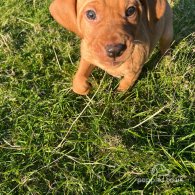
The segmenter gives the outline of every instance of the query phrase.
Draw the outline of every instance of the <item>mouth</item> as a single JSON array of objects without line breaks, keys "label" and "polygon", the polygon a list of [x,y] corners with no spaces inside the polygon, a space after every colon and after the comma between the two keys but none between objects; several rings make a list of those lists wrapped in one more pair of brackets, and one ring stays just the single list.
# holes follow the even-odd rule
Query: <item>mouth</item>
[{"label": "mouth", "polygon": [[116,68],[120,66],[124,63],[126,62],[124,61],[118,61],[114,60],[116,61],[112,60],[114,61],[101,61],[100,64],[104,65],[106,67],[111,67]]},{"label": "mouth", "polygon": [[[121,56],[117,57],[110,58],[101,50],[95,51],[92,47],[91,51],[93,52],[89,52],[90,54],[88,58],[89,60],[87,61],[91,61],[91,63],[103,68],[104,69],[103,67],[113,68],[117,68],[124,64],[125,63],[130,59],[134,48],[134,44],[130,44],[130,47],[128,44],[128,47],[125,52]],[[95,56],[97,57],[94,57]]]},{"label": "mouth", "polygon": [[107,61],[105,64],[105,65],[114,67],[118,67],[125,63],[130,57],[132,55],[131,54],[127,55],[125,58],[121,59],[116,60],[118,59],[114,59],[111,61]]},{"label": "mouth", "polygon": [[126,56],[125,58],[121,59],[115,59],[107,61],[106,59],[106,61],[102,61],[102,64],[105,64],[103,65],[111,67],[116,68],[120,66],[126,62],[130,57],[130,55]]},{"label": "mouth", "polygon": [[119,66],[123,64],[125,62],[123,61],[114,61],[110,63],[114,66]]}]

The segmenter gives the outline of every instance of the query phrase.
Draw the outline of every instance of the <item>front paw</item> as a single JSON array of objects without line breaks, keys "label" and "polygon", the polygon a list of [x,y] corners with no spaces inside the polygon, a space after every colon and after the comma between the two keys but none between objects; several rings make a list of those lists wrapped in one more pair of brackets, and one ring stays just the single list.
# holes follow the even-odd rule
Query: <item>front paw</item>
[{"label": "front paw", "polygon": [[116,90],[119,92],[126,92],[129,88],[130,87],[125,88],[127,87],[119,86]]},{"label": "front paw", "polygon": [[76,93],[80,95],[87,95],[89,92],[91,87],[91,83],[89,83],[85,78],[84,80],[80,79],[74,79],[73,81],[73,85],[72,90]]},{"label": "front paw", "polygon": [[131,85],[127,82],[123,81],[125,80],[120,80],[122,81],[120,82],[118,88],[116,90],[119,92],[125,92],[129,89]]}]

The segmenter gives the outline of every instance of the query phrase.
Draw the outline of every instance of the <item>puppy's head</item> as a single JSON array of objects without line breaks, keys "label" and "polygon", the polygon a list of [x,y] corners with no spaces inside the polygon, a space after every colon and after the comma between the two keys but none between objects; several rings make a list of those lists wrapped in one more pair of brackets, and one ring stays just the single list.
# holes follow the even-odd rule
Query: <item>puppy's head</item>
[{"label": "puppy's head", "polygon": [[95,65],[103,64],[105,66],[115,66],[124,63],[130,56],[133,50],[134,42],[139,31],[142,23],[145,22],[151,23],[155,22],[164,14],[166,2],[165,0],[91,0],[54,0],[50,7],[50,11],[52,15],[56,20],[56,21],[69,30],[75,33],[82,38],[81,53],[82,57]]}]

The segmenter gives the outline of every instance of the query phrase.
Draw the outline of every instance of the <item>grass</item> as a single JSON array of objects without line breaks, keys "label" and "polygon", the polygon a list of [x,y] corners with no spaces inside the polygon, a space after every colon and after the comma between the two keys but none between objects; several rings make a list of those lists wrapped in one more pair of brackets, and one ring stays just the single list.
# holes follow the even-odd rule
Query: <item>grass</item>
[{"label": "grass", "polygon": [[0,194],[124,194],[182,194],[191,195],[195,193],[195,90],[195,31],[195,3],[190,0],[173,0],[175,36],[171,56],[160,58],[156,49],[145,66],[143,72],[134,88],[123,94],[117,94],[113,90],[119,82],[100,70],[96,70],[92,76],[93,90],[89,96],[84,97],[74,94],[71,90],[71,82],[79,61],[79,39],[61,27],[53,20],[48,12],[50,1],[22,0],[1,0],[0,5],[0,141]]}]

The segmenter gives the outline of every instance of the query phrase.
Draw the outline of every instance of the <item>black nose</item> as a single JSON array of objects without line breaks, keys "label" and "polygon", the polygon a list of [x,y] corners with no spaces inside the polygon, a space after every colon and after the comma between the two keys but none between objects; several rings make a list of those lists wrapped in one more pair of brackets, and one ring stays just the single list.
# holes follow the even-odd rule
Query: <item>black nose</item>
[{"label": "black nose", "polygon": [[105,47],[106,51],[108,57],[116,59],[114,58],[121,56],[126,49],[128,47],[124,44],[112,44],[108,45]]}]

